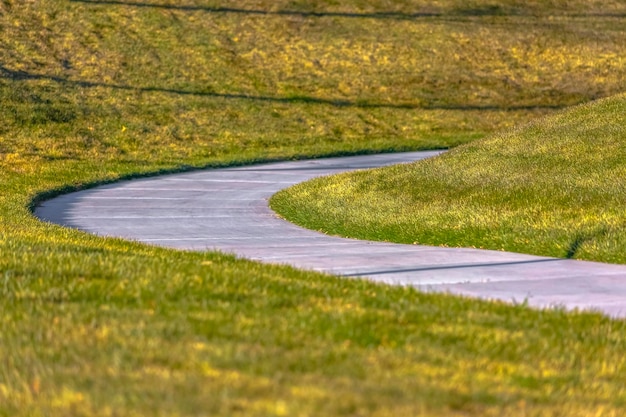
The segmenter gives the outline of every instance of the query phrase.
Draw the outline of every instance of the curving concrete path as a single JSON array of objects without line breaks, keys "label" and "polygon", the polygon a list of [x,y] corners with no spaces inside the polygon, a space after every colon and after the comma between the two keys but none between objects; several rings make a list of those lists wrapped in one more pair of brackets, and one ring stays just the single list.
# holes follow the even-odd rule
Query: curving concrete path
[{"label": "curving concrete path", "polygon": [[352,170],[409,162],[437,155],[436,151],[386,154],[275,163],[222,169],[214,169],[127,181],[61,196],[43,203],[34,213],[41,219],[100,235],[120,237],[179,249],[198,250],[220,250],[263,262],[289,264],[299,268],[315,270],[351,277],[365,277],[380,282],[415,286],[425,290],[443,291],[484,298],[527,303],[536,307],[556,306],[599,310],[610,316],[626,317],[626,265],[615,265],[541,257],[512,253],[471,249],[432,247],[363,241],[334,237],[301,228],[279,218],[268,208],[267,199],[278,190],[314,177]]}]

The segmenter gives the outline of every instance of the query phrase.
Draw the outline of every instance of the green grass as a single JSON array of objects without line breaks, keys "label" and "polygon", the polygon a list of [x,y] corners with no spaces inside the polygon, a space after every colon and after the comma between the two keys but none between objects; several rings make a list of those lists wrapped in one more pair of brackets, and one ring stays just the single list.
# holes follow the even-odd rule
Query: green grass
[{"label": "green grass", "polygon": [[420,163],[314,180],[283,191],[272,199],[272,206],[287,217],[309,227],[358,238],[433,245],[475,247],[626,264],[626,196],[623,185],[626,178],[626,97],[618,96],[569,110],[455,149],[435,159]]},{"label": "green grass", "polygon": [[550,312],[396,288],[242,261],[222,254],[179,252],[93,236],[37,221],[28,210],[44,196],[131,176],[257,161],[372,152],[454,147],[565,107],[619,92],[626,74],[623,2],[524,2],[442,1],[435,4],[407,1],[257,1],[113,2],[0,0],[0,40],[0,415],[56,416],[215,415],[529,416],[619,415],[625,404],[625,323],[593,314]]}]

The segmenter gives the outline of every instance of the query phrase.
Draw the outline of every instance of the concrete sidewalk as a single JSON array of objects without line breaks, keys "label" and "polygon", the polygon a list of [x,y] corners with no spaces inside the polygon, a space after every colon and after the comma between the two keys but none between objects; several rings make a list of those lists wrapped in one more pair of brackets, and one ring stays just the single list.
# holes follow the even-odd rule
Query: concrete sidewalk
[{"label": "concrete sidewalk", "polygon": [[616,317],[626,317],[626,266],[540,257],[495,251],[432,247],[361,241],[334,237],[301,228],[278,218],[267,206],[267,199],[278,190],[314,177],[352,170],[409,162],[437,155],[435,151],[361,156],[275,163],[242,167],[199,171],[123,182],[65,195],[43,203],[34,213],[42,219],[100,235],[120,237],[179,249],[206,250],[216,249],[259,261],[284,264],[351,277],[365,277],[380,282],[415,286],[425,290],[444,291],[484,298],[520,302],[539,307],[558,305],[567,308],[595,309]]}]

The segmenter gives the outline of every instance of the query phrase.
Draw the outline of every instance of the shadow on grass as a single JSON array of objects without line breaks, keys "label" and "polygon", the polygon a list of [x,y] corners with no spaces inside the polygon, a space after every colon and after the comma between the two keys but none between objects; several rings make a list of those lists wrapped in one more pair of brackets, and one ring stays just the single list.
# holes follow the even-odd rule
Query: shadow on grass
[{"label": "shadow on grass", "polygon": [[578,232],[568,248],[565,257],[568,259],[574,259],[577,253],[582,246],[587,242],[592,241],[597,238],[600,238],[606,235],[609,231],[608,226],[601,226],[594,231],[588,232]]},{"label": "shadow on grass", "polygon": [[431,13],[427,12],[417,13],[387,12],[363,13],[302,11],[292,10],[278,10],[274,11],[254,9],[245,9],[226,7],[218,7],[164,4],[146,3],[132,1],[114,0],[70,0],[70,2],[91,4],[98,5],[109,5],[124,6],[146,8],[155,8],[184,11],[202,11],[210,13],[225,13],[269,16],[273,15],[278,16],[320,17],[366,18],[407,20],[428,17],[440,17],[441,13]]},{"label": "shadow on grass", "polygon": [[329,99],[306,96],[292,96],[286,97],[266,96],[237,93],[222,93],[210,91],[198,91],[175,89],[163,87],[145,87],[80,80],[73,80],[62,77],[9,69],[0,64],[0,77],[16,81],[27,80],[44,80],[69,85],[86,88],[100,87],[121,90],[163,93],[237,100],[246,100],[262,102],[291,103],[322,105],[327,105],[335,107],[358,108],[383,108],[412,110],[416,109],[431,110],[484,111],[554,110],[562,109],[571,105],[554,104],[538,105],[516,105],[506,106],[486,104],[482,105],[460,104],[398,103],[379,103],[367,101],[335,99]]},{"label": "shadow on grass", "polygon": [[[410,20],[425,18],[433,18],[486,16],[527,16],[531,17],[537,15],[518,9],[511,9],[496,5],[460,8],[445,13],[437,12],[419,12],[411,13],[392,11],[386,11],[366,13],[314,11],[245,9],[229,7],[219,7],[147,3],[134,1],[114,0],[70,0],[70,2],[97,5],[123,6],[145,8],[156,8],[183,11],[201,11],[209,13],[224,13],[269,16],[293,16],[306,18],[313,17],[331,17],[377,19]],[[572,13],[563,13],[563,15],[571,17],[593,17],[626,18],[626,11],[621,13],[588,13],[584,14]]]}]

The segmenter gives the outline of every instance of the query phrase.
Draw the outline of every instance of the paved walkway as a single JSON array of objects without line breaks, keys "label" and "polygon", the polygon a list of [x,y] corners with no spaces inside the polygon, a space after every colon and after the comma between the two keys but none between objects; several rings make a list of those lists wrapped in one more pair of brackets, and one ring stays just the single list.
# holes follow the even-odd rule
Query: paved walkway
[{"label": "paved walkway", "polygon": [[352,277],[359,276],[382,282],[416,286],[424,290],[447,291],[459,294],[517,302],[527,301],[532,306],[562,306],[568,308],[598,309],[611,316],[626,317],[626,266],[539,257],[505,252],[433,247],[361,241],[328,236],[301,228],[278,218],[267,206],[267,199],[278,190],[314,177],[352,170],[413,161],[434,156],[438,152],[412,152],[276,163],[243,167],[199,171],[128,181],[65,195],[43,203],[35,212],[40,218],[100,235],[122,237],[148,243],[182,249],[201,250],[217,249],[264,262],[289,264],[297,267]]}]

